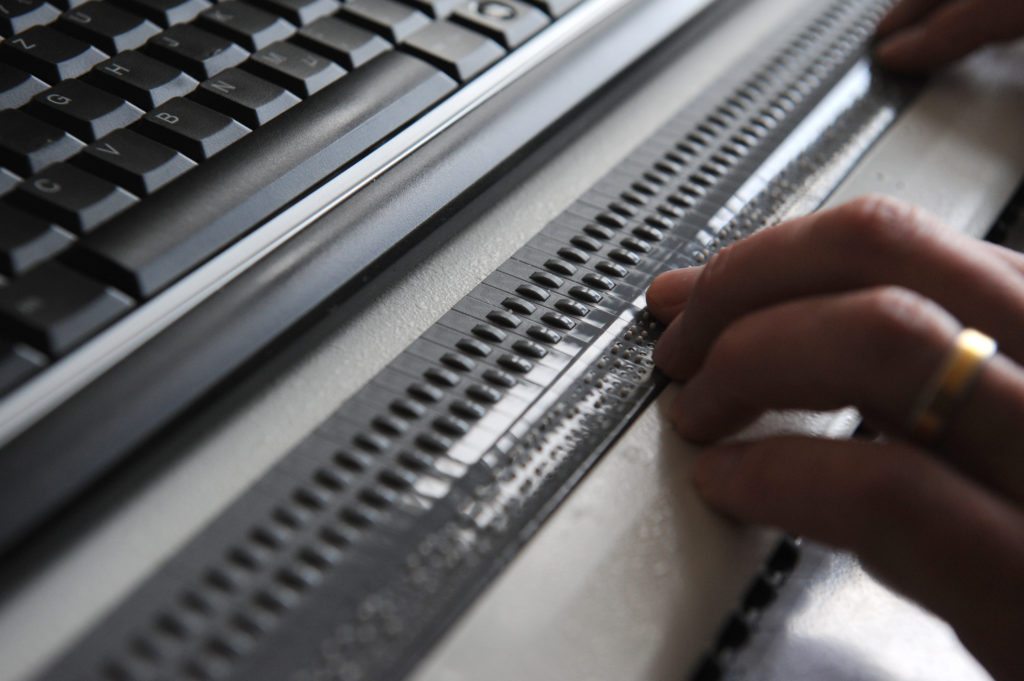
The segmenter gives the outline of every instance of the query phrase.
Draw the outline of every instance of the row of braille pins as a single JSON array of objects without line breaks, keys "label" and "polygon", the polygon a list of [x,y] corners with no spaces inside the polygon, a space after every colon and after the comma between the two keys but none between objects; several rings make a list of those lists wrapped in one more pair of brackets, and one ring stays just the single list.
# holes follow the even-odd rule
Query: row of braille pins
[{"label": "row of braille pins", "polygon": [[[620,218],[634,217],[637,211],[626,205],[641,206],[659,192],[650,185],[664,184],[666,176],[679,172],[689,159],[670,150],[644,177],[622,193],[623,202],[612,202],[608,207],[609,213],[598,214],[597,224],[622,228],[624,224]],[[276,585],[285,591],[262,590],[252,599],[261,617],[277,617],[292,599],[284,594],[310,585],[310,577],[286,569],[276,576]],[[239,640],[229,641],[223,636],[209,639],[203,646],[204,655],[192,661],[184,671],[190,679],[206,679],[213,671],[206,667],[226,664],[240,653]],[[158,618],[156,630],[175,638],[184,637],[189,628],[184,623],[211,612],[211,605],[195,592],[186,592],[179,601],[180,615],[164,614]],[[733,118],[742,100],[753,101],[753,92],[741,89],[726,105],[711,115],[693,134],[676,146],[679,151],[692,153],[694,144],[706,144],[726,126],[722,118]],[[285,545],[284,537],[264,526],[253,531],[251,546],[232,549],[228,555],[234,565],[255,571],[263,561],[256,556]],[[300,563],[321,571],[332,562],[326,556],[347,547],[351,540],[336,529],[328,527],[320,531],[321,546],[299,552]],[[410,395],[420,401],[438,401],[434,384],[452,384],[445,370],[427,370],[425,377],[433,385],[411,384]],[[267,622],[257,622],[247,615],[240,614],[231,620],[233,633],[253,637]],[[727,167],[733,156],[757,129],[742,131],[747,137],[734,138],[722,148],[727,154],[712,157],[711,162]],[[677,198],[683,203],[690,203],[698,196],[703,179],[698,175],[682,187]],[[652,230],[671,228],[664,204],[657,212],[644,219],[644,224]],[[314,477],[318,484],[338,490],[343,484],[339,477],[321,468]],[[422,415],[422,409],[406,399],[392,404],[393,411],[408,417]],[[297,529],[297,516],[286,509],[278,509],[275,515],[278,531],[283,526]],[[140,657],[153,658],[156,650],[151,641],[136,639],[130,648]],[[107,667],[107,676],[114,681],[126,681],[138,678],[122,665]],[[346,508],[340,515],[349,525],[362,526],[368,523],[367,514]],[[478,387],[469,394],[480,402],[495,403],[501,398],[499,392]],[[523,300],[511,297],[505,301],[506,309],[523,314],[533,312],[533,305]],[[223,571],[214,570],[207,575],[207,583],[222,589],[232,588]],[[349,469],[363,467],[357,455],[346,452],[338,454],[338,464]],[[444,359],[450,367],[466,370],[468,358],[451,353]],[[459,344],[459,349],[470,354],[481,354],[480,342],[469,338]],[[321,502],[300,489],[295,502],[307,506],[319,506]],[[483,416],[483,409],[462,402],[464,416]],[[577,249],[565,248],[558,255],[568,260],[580,260]],[[556,259],[548,262],[548,269],[567,275],[565,265]],[[491,327],[480,326],[476,335],[495,341]],[[535,287],[521,286],[517,292],[524,297],[537,297]],[[658,241],[657,232],[645,230],[645,234],[634,233],[645,241]],[[433,437],[416,440],[427,449],[438,450]],[[577,314],[586,308],[566,300],[565,310]],[[612,268],[609,262],[607,274],[624,277],[629,270]],[[500,325],[504,318],[500,309],[487,319]],[[408,478],[396,478],[391,484],[403,488],[409,484]],[[390,422],[385,415],[374,421],[387,429]],[[382,506],[381,500],[367,497],[363,500],[372,506]],[[356,443],[365,447],[371,439],[357,435]],[[755,89],[763,76],[753,78],[747,87]],[[535,280],[551,284],[540,271]],[[626,263],[639,265],[639,260],[627,256]],[[735,628],[727,625],[723,637]],[[705,173],[714,166],[700,168]],[[560,319],[554,326],[565,326]]]}]

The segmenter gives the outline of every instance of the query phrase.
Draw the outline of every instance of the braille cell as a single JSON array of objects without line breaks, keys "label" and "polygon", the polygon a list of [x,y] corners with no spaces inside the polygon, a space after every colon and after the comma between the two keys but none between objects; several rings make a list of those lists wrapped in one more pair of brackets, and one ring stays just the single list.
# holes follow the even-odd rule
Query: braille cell
[{"label": "braille cell", "polygon": [[487,324],[478,324],[472,329],[472,333],[479,338],[494,343],[500,343],[507,337],[506,333],[494,327]]},{"label": "braille cell", "polygon": [[616,233],[609,228],[594,224],[588,224],[582,229],[586,234],[597,239],[608,240],[612,239]]},{"label": "braille cell", "polygon": [[494,385],[508,389],[514,387],[517,383],[516,379],[504,372],[496,369],[487,369],[482,375],[485,380]]},{"label": "braille cell", "polygon": [[623,229],[628,225],[628,221],[621,216],[613,213],[601,213],[596,217],[596,221],[600,224],[615,229]]},{"label": "braille cell", "polygon": [[570,240],[573,245],[582,250],[590,252],[595,252],[599,250],[601,246],[601,244],[593,239],[580,235],[576,235]]},{"label": "braille cell", "polygon": [[595,269],[609,276],[620,278],[626,277],[629,272],[621,265],[607,261],[600,261],[595,265]]},{"label": "braille cell", "polygon": [[531,281],[548,288],[555,289],[559,288],[564,284],[564,280],[561,278],[546,272],[535,272],[530,275]]},{"label": "braille cell", "polygon": [[443,453],[452,447],[454,443],[451,439],[442,435],[433,433],[423,433],[416,437],[416,444],[422,448],[437,453]]},{"label": "braille cell", "polygon": [[514,342],[512,346],[515,351],[527,356],[540,359],[544,357],[549,353],[546,349],[531,341],[523,340],[519,340]]},{"label": "braille cell", "polygon": [[634,266],[639,264],[640,260],[639,256],[623,249],[613,249],[608,254],[609,257],[623,264]]},{"label": "braille cell", "polygon": [[660,241],[664,239],[664,233],[659,229],[646,225],[642,225],[633,229],[632,232],[635,236],[643,240],[655,242]]},{"label": "braille cell", "polygon": [[508,353],[501,355],[498,359],[498,363],[505,368],[511,371],[525,374],[533,369],[533,364],[527,360]]},{"label": "braille cell", "polygon": [[550,259],[545,262],[545,267],[550,271],[563,276],[571,276],[576,273],[577,269],[575,266],[557,259]]},{"label": "braille cell", "polygon": [[627,237],[621,241],[621,245],[630,250],[639,253],[643,253],[645,254],[650,252],[652,248],[650,244],[644,241],[631,237]]},{"label": "braille cell", "polygon": [[558,333],[542,326],[534,325],[527,330],[527,334],[532,338],[539,341],[551,344],[556,344],[562,340],[562,336]]},{"label": "braille cell", "polygon": [[528,284],[524,284],[517,287],[516,292],[523,297],[529,298],[538,302],[544,302],[549,298],[550,294],[546,291],[534,285]]},{"label": "braille cell", "polygon": [[576,299],[587,303],[594,304],[600,303],[604,296],[589,288],[582,286],[575,286],[569,289],[569,295]]},{"label": "braille cell", "polygon": [[529,315],[536,311],[536,306],[531,303],[512,297],[508,297],[502,302],[502,306],[513,312],[524,315]]},{"label": "braille cell", "polygon": [[633,191],[625,191],[620,194],[620,196],[624,201],[637,206],[641,206],[647,203],[649,197],[637,193]]},{"label": "braille cell", "polygon": [[618,202],[611,202],[608,207],[610,211],[627,218],[636,216],[638,212],[635,207],[626,203]]},{"label": "braille cell", "polygon": [[407,424],[402,420],[389,415],[379,415],[373,419],[372,424],[375,428],[381,431],[394,436],[403,434],[407,429]]},{"label": "braille cell", "polygon": [[558,255],[566,260],[579,264],[584,264],[589,260],[589,256],[583,252],[575,248],[569,247],[564,247],[558,250]]},{"label": "braille cell", "polygon": [[561,299],[556,302],[555,307],[561,311],[578,317],[583,317],[590,313],[590,309],[584,305],[575,301],[567,299]]},{"label": "braille cell", "polygon": [[456,347],[466,353],[478,357],[487,357],[491,352],[491,348],[487,345],[477,340],[468,338],[460,339],[456,344]]},{"label": "braille cell", "polygon": [[614,282],[606,277],[593,273],[587,273],[582,277],[582,281],[593,288],[608,291],[612,290],[615,286]]},{"label": "braille cell", "polygon": [[486,415],[486,410],[478,404],[464,400],[455,400],[449,406],[450,411],[456,415],[474,420],[478,420]]},{"label": "braille cell", "polygon": [[465,421],[453,416],[443,415],[434,420],[433,424],[435,428],[450,435],[458,436],[465,435],[470,429],[470,425]]},{"label": "braille cell", "polygon": [[508,312],[498,310],[487,313],[487,320],[499,326],[511,329],[513,329],[519,326],[522,320],[517,316]]},{"label": "braille cell", "polygon": [[443,398],[444,394],[440,389],[434,386],[422,383],[414,383],[406,390],[409,394],[420,401],[434,403],[440,402]]},{"label": "braille cell", "polygon": [[433,367],[427,370],[424,375],[427,380],[436,385],[449,388],[454,387],[460,382],[460,377],[451,371],[445,369]]},{"label": "braille cell", "polygon": [[467,389],[467,395],[471,398],[479,402],[494,404],[501,400],[502,394],[497,390],[488,386],[480,384],[472,384]]},{"label": "braille cell", "polygon": [[675,226],[675,222],[666,216],[655,214],[645,218],[645,223],[649,226],[658,230],[667,231],[673,229]]},{"label": "braille cell", "polygon": [[551,312],[547,312],[540,318],[548,325],[568,331],[572,329],[576,326],[576,322],[562,314]]},{"label": "braille cell", "polygon": [[373,433],[359,433],[353,439],[353,443],[365,450],[377,453],[381,452],[388,448],[390,442],[386,437]]},{"label": "braille cell", "polygon": [[470,372],[475,368],[476,364],[473,360],[455,353],[445,353],[441,358],[441,362],[453,369],[465,372]]}]

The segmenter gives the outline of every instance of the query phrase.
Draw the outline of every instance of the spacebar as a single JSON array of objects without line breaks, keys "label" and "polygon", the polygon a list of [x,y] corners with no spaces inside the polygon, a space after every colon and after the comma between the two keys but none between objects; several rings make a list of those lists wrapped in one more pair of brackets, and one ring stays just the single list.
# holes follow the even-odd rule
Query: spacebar
[{"label": "spacebar", "polygon": [[137,297],[147,298],[176,281],[293,200],[430,107],[455,88],[455,81],[426,63],[397,51],[378,57],[246,137],[84,239],[73,257],[78,265]]}]

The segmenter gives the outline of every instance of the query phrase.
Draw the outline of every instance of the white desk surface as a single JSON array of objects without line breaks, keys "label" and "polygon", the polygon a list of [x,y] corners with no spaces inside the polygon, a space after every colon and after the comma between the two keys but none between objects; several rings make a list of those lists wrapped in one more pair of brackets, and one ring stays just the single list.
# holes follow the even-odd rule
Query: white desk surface
[{"label": "white desk surface", "polygon": [[[84,535],[0,607],[0,681],[24,680],[109,609],[442,313],[739,56],[743,49],[818,3],[808,0],[755,0],[619,107],[470,227],[408,273],[373,306],[351,319],[329,318],[317,344],[304,354],[286,353],[269,360],[262,374],[239,386],[159,446],[163,452],[190,452],[152,483],[125,492],[122,507]],[[415,680],[472,678],[511,679],[679,679],[708,641],[722,616],[731,608],[773,535],[732,526],[701,507],[685,479],[692,450],[667,430],[655,407],[646,413],[419,669]],[[842,189],[841,197],[877,190],[920,201],[963,230],[989,224],[1024,170],[1024,69],[975,63],[937,82]],[[828,642],[849,668],[871,670],[855,675],[811,674],[805,678],[972,680],[985,678],[950,640],[945,626],[888,593],[851,564],[826,556],[817,565],[834,565],[867,595],[837,612],[806,604],[845,604],[839,590],[814,587],[817,572],[797,580],[807,585],[760,648],[744,679],[794,679],[808,659],[799,652],[813,634],[788,625],[810,611],[825,619]],[[880,651],[896,642],[927,653],[910,673]],[[799,423],[818,432],[840,431],[849,424],[822,417],[803,417]],[[794,427],[794,419],[778,417],[762,427]],[[400,300],[408,314],[397,320],[387,313]]]}]

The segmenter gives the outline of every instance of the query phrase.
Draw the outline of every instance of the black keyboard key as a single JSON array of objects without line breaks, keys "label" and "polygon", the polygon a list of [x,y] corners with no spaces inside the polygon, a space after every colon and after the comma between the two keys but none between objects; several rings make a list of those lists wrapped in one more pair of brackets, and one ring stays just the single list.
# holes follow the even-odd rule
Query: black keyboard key
[{"label": "black keyboard key", "polygon": [[199,104],[183,98],[177,98],[169,101],[146,115],[138,124],[138,129],[146,135],[189,156],[198,161],[208,159],[248,134],[250,130],[233,119]]},{"label": "black keyboard key", "polygon": [[150,110],[175,97],[187,95],[198,86],[198,81],[182,71],[138,52],[130,51],[118,55],[100,64],[82,78],[89,83],[120,96],[144,110]]},{"label": "black keyboard key", "polygon": [[0,197],[14,189],[21,181],[22,179],[6,168],[0,168]]},{"label": "black keyboard key", "polygon": [[288,37],[297,30],[290,23],[275,15],[255,7],[233,0],[226,0],[203,12],[197,19],[197,23],[210,31],[218,34],[251,50],[257,50]]},{"label": "black keyboard key", "polygon": [[47,91],[36,96],[29,105],[28,111],[39,118],[58,126],[79,138],[91,142],[132,123],[142,115],[142,111],[124,100],[79,80],[70,80],[59,84]]},{"label": "black keyboard key", "polygon": [[320,18],[332,15],[340,9],[342,3],[337,0],[253,0],[254,3],[278,15],[299,26],[305,26]]},{"label": "black keyboard key", "polygon": [[20,275],[38,264],[51,259],[71,245],[73,238],[69,233],[53,226],[48,222],[11,205],[0,204],[0,212],[3,216],[3,222],[0,226],[0,271],[9,276]]},{"label": "black keyboard key", "polygon": [[345,74],[345,70],[337,64],[300,47],[287,42],[279,42],[254,53],[244,67],[302,97],[307,97],[322,89]]},{"label": "black keyboard key", "polygon": [[265,124],[301,101],[298,97],[278,86],[240,69],[228,69],[217,76],[202,83],[193,95],[194,99],[205,105],[229,115],[252,129]]},{"label": "black keyboard key", "polygon": [[8,331],[52,355],[59,355],[74,347],[130,310],[133,304],[128,297],[58,263],[52,262],[41,265],[24,276],[0,288],[0,317]]},{"label": "black keyboard key", "polygon": [[317,21],[303,29],[295,36],[294,40],[311,50],[335,60],[350,70],[360,67],[381,54],[391,49],[390,43],[372,32],[335,17],[327,17]]},{"label": "black keyboard key", "polygon": [[0,110],[19,107],[25,104],[35,95],[47,88],[47,84],[34,76],[4,63],[0,63]]},{"label": "black keyboard key", "polygon": [[9,37],[35,26],[47,24],[57,19],[60,14],[60,10],[54,6],[42,0],[0,0],[0,36]]},{"label": "black keyboard key", "polygon": [[532,4],[536,5],[546,12],[550,16],[554,18],[560,17],[570,10],[581,3],[583,0],[527,0]]},{"label": "black keyboard key", "polygon": [[61,30],[92,44],[109,54],[115,54],[141,46],[160,31],[159,27],[151,21],[126,12],[103,0],[93,0],[63,14],[58,25]]},{"label": "black keyboard key", "polygon": [[22,383],[46,365],[46,356],[27,346],[20,344],[16,344],[6,340],[0,340],[0,392],[8,392]]},{"label": "black keyboard key", "polygon": [[117,0],[127,8],[146,17],[161,26],[167,27],[191,21],[203,11],[210,7],[211,3],[206,0]]},{"label": "black keyboard key", "polygon": [[[439,71],[414,57],[391,51],[331,85],[212,160],[206,162],[83,241],[79,262],[128,290],[147,298],[187,273],[252,228],[257,223],[414,118],[455,89],[455,83]],[[191,207],[189,211],[179,210],[184,201]],[[274,164],[265,163],[266,158],[276,159]]]},{"label": "black keyboard key", "polygon": [[67,228],[80,234],[87,233],[136,202],[137,198],[123,189],[66,163],[57,163],[23,182],[11,196],[13,200]]},{"label": "black keyboard key", "polygon": [[424,14],[407,5],[403,5],[395,0],[349,0],[343,5],[342,15],[383,35],[394,43],[398,43],[430,23],[430,18]]},{"label": "black keyboard key", "polygon": [[145,197],[192,168],[197,164],[177,151],[130,130],[119,130],[90,145],[73,160],[76,164],[101,177],[108,179],[138,195]]},{"label": "black keyboard key", "polygon": [[509,49],[516,48],[548,25],[549,20],[545,14],[536,8],[517,0],[471,0],[459,6],[452,15],[453,19],[477,30],[491,37]]},{"label": "black keyboard key", "polygon": [[152,56],[179,67],[197,79],[204,80],[213,76],[226,69],[240,64],[248,57],[248,53],[239,46],[213,34],[190,25],[180,25],[171,28],[151,39],[143,49]]},{"label": "black keyboard key", "polygon": [[47,26],[38,26],[0,44],[0,55],[12,64],[37,76],[43,80],[52,83],[80,76],[94,66],[106,59],[107,55],[91,45],[66,35]]},{"label": "black keyboard key", "polygon": [[464,0],[406,0],[407,3],[436,18],[444,18],[451,14]]},{"label": "black keyboard key", "polygon": [[446,21],[437,21],[411,36],[403,45],[405,49],[431,62],[461,82],[467,81],[501,58],[506,53],[497,43],[462,26]]},{"label": "black keyboard key", "polygon": [[0,157],[1,164],[24,176],[32,175],[49,165],[66,159],[79,151],[85,145],[58,128],[37,119],[19,110],[5,110],[0,112]]}]

